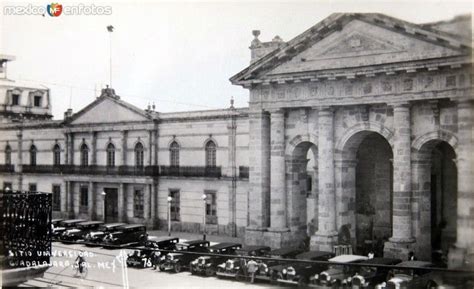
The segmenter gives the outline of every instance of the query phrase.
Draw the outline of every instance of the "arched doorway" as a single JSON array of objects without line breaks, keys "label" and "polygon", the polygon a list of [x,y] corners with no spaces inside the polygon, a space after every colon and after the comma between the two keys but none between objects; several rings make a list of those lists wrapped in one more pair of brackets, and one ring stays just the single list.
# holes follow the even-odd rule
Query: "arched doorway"
[{"label": "arched doorway", "polygon": [[299,143],[295,146],[290,158],[287,162],[287,177],[288,207],[288,223],[291,231],[295,232],[302,237],[314,234],[317,230],[318,223],[317,216],[317,190],[318,186],[317,179],[318,172],[317,159],[318,154],[317,147],[314,143],[308,141],[304,141]]},{"label": "arched doorway", "polygon": [[456,242],[457,215],[457,177],[456,154],[453,148],[448,142],[439,140],[430,140],[421,147],[416,155],[415,166],[416,171],[415,173],[419,181],[418,201],[420,220],[419,228],[415,228],[417,237],[420,241],[420,253],[427,259],[431,258],[433,252],[438,251],[442,252],[446,254],[450,246]]},{"label": "arched doorway", "polygon": [[384,241],[391,237],[392,225],[392,215],[393,173],[392,162],[393,154],[392,149],[386,137],[377,132],[369,130],[364,130],[353,133],[344,143],[341,150],[336,153],[336,198],[338,215],[339,241],[350,242],[355,252],[359,254],[366,254],[370,250],[375,250],[377,255],[382,255]]}]

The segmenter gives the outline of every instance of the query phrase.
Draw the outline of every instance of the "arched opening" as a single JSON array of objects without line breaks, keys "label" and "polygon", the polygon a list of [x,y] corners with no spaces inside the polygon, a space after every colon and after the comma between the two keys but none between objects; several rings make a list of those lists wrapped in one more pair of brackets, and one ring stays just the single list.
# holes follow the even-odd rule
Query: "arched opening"
[{"label": "arched opening", "polygon": [[216,144],[214,143],[215,142],[211,140],[207,142],[205,147],[206,161],[206,167],[216,167]]},{"label": "arched opening", "polygon": [[59,145],[57,144],[56,144],[53,149],[53,163],[56,167],[57,166],[61,164],[60,158],[61,150]]},{"label": "arched opening", "polygon": [[393,154],[390,144],[384,136],[376,132],[365,130],[353,134],[344,145],[342,153],[336,163],[336,181],[340,183],[340,188],[337,194],[337,204],[340,217],[338,222],[340,235],[338,239],[351,243],[355,252],[359,254],[366,254],[372,250],[380,257],[383,253],[383,244],[391,236],[392,226],[392,217],[393,171],[392,162]]},{"label": "arched opening", "polygon": [[81,166],[88,166],[89,162],[89,158],[88,154],[89,150],[87,145],[84,142],[81,146]]},{"label": "arched opening", "polygon": [[417,241],[420,240],[419,250],[425,259],[433,257],[439,258],[442,254],[446,255],[450,246],[456,242],[457,217],[457,177],[456,154],[452,146],[445,141],[437,140],[430,140],[423,145],[416,155],[416,163],[414,167],[414,173],[416,174],[418,181],[416,194],[420,196],[417,199],[419,210],[419,223],[415,228],[415,233],[417,237]]},{"label": "arched opening", "polygon": [[7,145],[5,149],[5,164],[7,165],[11,165],[12,163],[12,157],[11,159],[12,150],[10,146],[11,145]]},{"label": "arched opening", "polygon": [[31,166],[35,166],[37,163],[37,149],[35,145],[31,145],[30,150],[30,164]]},{"label": "arched opening", "polygon": [[109,143],[107,147],[107,167],[114,167],[115,165],[115,146],[111,143]]},{"label": "arched opening", "polygon": [[455,243],[456,239],[457,207],[457,170],[455,160],[456,156],[452,147],[447,142],[441,142],[432,149],[431,156],[431,175],[430,179],[431,211],[431,243],[433,250],[441,250],[446,252],[450,246]]},{"label": "arched opening", "polygon": [[169,149],[170,151],[170,166],[173,167],[178,167],[180,162],[179,155],[180,148],[178,143],[175,141],[173,141],[170,145]]},{"label": "arched opening", "polygon": [[288,223],[291,230],[300,233],[302,237],[314,235],[318,228],[318,193],[318,165],[317,160],[318,152],[317,147],[313,142],[305,141],[296,145],[289,161],[287,161],[287,177],[289,175],[287,187],[288,201],[287,205],[288,211]]}]

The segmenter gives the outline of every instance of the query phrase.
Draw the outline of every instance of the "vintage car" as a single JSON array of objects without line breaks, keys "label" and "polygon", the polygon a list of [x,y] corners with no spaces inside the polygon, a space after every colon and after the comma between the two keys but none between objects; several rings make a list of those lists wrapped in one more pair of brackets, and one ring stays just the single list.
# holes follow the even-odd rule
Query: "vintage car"
[{"label": "vintage car", "polygon": [[146,240],[142,242],[144,246],[137,247],[133,253],[128,255],[126,262],[127,266],[132,267],[137,267],[141,268],[152,267],[158,266],[160,260],[161,252],[157,249],[168,250],[172,250],[176,247],[174,246],[179,242],[179,238],[173,237],[160,237],[148,236]]},{"label": "vintage car", "polygon": [[104,237],[110,233],[117,231],[121,226],[126,225],[125,223],[108,223],[102,225],[96,230],[91,231],[87,234],[86,235],[84,239],[84,244],[87,246],[91,246],[100,245],[103,241]]},{"label": "vintage car", "polygon": [[85,237],[90,231],[98,229],[103,223],[102,221],[88,221],[86,222],[78,223],[76,227],[71,229],[68,229],[61,234],[60,239],[63,242],[74,242],[79,241],[84,239]]},{"label": "vintage car", "polygon": [[55,240],[59,240],[61,235],[68,229],[71,229],[75,227],[79,223],[87,221],[88,220],[82,219],[73,219],[69,220],[65,220],[59,221],[56,226],[53,223],[52,239]]},{"label": "vintage car", "polygon": [[396,289],[419,288],[426,288],[426,284],[427,280],[424,278],[419,278],[431,272],[428,269],[434,265],[430,262],[420,261],[405,261],[396,265],[402,268],[400,268],[391,270],[389,273],[389,277],[387,282],[383,282],[374,288],[381,289]]},{"label": "vintage car", "polygon": [[135,245],[139,244],[141,240],[147,237],[146,228],[144,225],[135,224],[133,225],[124,225],[117,228],[117,231],[107,234],[104,238],[104,243],[103,248],[114,248]]},{"label": "vintage car", "polygon": [[[217,266],[229,257],[211,256],[201,256],[194,260],[190,264],[190,270],[191,274],[198,274],[208,276],[213,276],[217,270]],[[208,252],[212,254],[233,255],[235,254],[236,250],[242,248],[242,245],[238,243],[224,242],[212,246],[208,248]]]},{"label": "vintage car", "polygon": [[[352,277],[352,282],[348,282],[348,284],[351,283],[353,289],[366,288],[373,288],[378,284],[387,280],[387,278],[390,268],[385,267],[367,266],[353,268],[357,271]],[[378,257],[359,262],[359,264],[376,265],[395,265],[400,263],[402,261],[400,259],[390,258],[380,258]]]},{"label": "vintage car", "polygon": [[269,269],[270,268],[279,264],[279,263],[276,259],[288,259],[294,258],[299,254],[303,252],[302,248],[292,247],[287,247],[273,250],[266,254],[266,257],[272,258],[272,260],[266,260],[259,263],[259,268],[255,275],[255,279],[257,280],[270,281],[271,277],[271,273]]},{"label": "vintage car", "polygon": [[62,227],[60,227],[60,223],[65,219],[53,219],[51,222],[51,236],[53,240],[57,239],[61,233],[66,229]]},{"label": "vintage car", "polygon": [[[237,257],[229,259],[225,262],[218,265],[216,273],[217,277],[226,277],[235,278],[238,280],[247,277],[246,266],[241,266],[242,258]],[[270,251],[270,247],[264,246],[248,246],[241,249],[236,250],[235,254],[239,256],[265,256]]]},{"label": "vintage car", "polygon": [[[422,288],[432,288],[439,289],[443,288],[446,289],[450,288],[455,289],[474,288],[474,275],[472,271],[460,272],[447,272],[433,271],[418,277],[421,280],[417,280],[416,283],[425,286]],[[468,270],[469,266],[465,268],[457,268],[459,269]]]},{"label": "vintage car", "polygon": [[330,262],[339,263],[343,263],[339,264],[329,265],[328,269],[320,273],[313,276],[310,281],[310,287],[327,288],[349,288],[352,280],[352,276],[357,272],[358,267],[352,266],[345,266],[344,264],[350,264],[359,263],[368,260],[368,256],[352,255],[340,255],[335,257],[328,260]]},{"label": "vintage car", "polygon": [[[271,267],[270,270],[271,281],[274,282],[290,285],[306,286],[309,282],[312,275],[318,273],[326,268],[326,265],[310,263],[306,262],[298,262],[294,261],[292,262]],[[297,255],[296,260],[315,261],[326,261],[335,255],[331,252],[317,251],[309,251]]]},{"label": "vintage car", "polygon": [[209,247],[209,241],[201,240],[193,240],[180,243],[176,244],[175,250],[179,252],[172,252],[162,256],[158,266],[161,271],[171,270],[178,273],[189,266],[191,261],[196,258],[196,254],[187,254],[187,252],[198,253],[202,253],[207,252],[207,248]]}]

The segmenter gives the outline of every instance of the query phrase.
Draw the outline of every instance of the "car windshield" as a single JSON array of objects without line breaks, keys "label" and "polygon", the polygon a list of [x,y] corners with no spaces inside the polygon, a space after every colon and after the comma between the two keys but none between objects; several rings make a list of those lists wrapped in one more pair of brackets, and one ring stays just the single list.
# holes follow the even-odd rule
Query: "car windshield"
[{"label": "car windshield", "polygon": [[360,274],[368,274],[366,275],[374,273],[376,270],[376,268],[374,267],[361,267],[360,270]]}]

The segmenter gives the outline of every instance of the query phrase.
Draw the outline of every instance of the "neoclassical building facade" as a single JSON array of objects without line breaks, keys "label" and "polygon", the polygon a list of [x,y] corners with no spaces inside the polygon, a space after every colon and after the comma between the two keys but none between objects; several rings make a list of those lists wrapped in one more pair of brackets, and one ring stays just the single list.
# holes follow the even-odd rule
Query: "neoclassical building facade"
[{"label": "neoclassical building facade", "polygon": [[[259,31],[254,31],[250,65],[230,79],[232,83],[248,89],[250,94],[249,107],[177,113],[159,113],[150,108],[140,109],[124,101],[110,88],[103,89],[101,96],[78,113],[66,112],[63,120],[57,120],[2,116],[0,129],[0,160],[0,178],[4,188],[53,192],[54,215],[65,217],[80,217],[147,224],[150,228],[166,228],[169,207],[173,230],[201,232],[206,221],[206,232],[244,237],[247,244],[268,244],[274,247],[294,245],[308,238],[311,249],[332,250],[334,245],[349,244],[358,252],[382,242],[385,256],[405,256],[413,250],[420,259],[430,259],[432,250],[449,251],[451,266],[458,264],[474,248],[474,194],[472,186],[472,76],[470,17],[465,16],[449,21],[418,25],[379,14],[332,14],[287,43],[277,36],[270,42],[259,41]],[[13,103],[11,94],[18,95],[10,85],[3,90],[0,100],[5,111],[19,109],[23,102]],[[24,102],[25,110],[32,102]],[[50,104],[44,101],[46,112]]]}]

